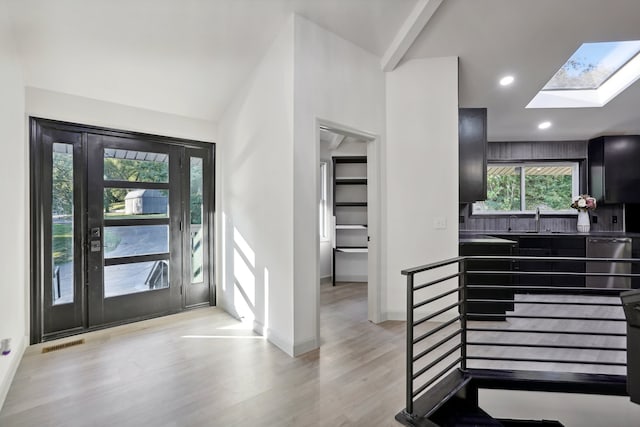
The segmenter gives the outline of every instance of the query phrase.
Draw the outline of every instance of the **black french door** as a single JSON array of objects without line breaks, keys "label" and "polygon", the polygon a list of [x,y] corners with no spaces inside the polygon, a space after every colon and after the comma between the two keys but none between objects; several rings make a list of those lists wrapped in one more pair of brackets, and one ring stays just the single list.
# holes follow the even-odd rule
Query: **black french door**
[{"label": "black french door", "polygon": [[32,271],[33,311],[32,342],[171,313],[213,302],[212,241],[213,190],[213,146],[209,144],[142,135],[37,119],[32,119],[31,149],[32,153]]}]

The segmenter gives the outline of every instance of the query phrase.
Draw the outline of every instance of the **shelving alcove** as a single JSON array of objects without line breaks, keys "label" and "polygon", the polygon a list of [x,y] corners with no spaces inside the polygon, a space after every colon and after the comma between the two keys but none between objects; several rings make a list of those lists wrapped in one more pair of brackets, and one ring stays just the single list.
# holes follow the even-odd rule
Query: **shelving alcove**
[{"label": "shelving alcove", "polygon": [[333,156],[332,160],[333,166],[333,242],[332,283],[335,287],[336,279],[336,261],[340,261],[353,254],[359,254],[368,253],[367,189],[367,156]]}]

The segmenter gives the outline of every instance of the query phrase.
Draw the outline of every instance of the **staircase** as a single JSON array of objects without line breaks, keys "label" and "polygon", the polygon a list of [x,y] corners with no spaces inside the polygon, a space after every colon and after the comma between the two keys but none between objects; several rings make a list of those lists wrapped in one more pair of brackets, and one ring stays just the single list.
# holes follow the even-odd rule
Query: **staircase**
[{"label": "staircase", "polygon": [[625,395],[625,378],[615,375],[588,374],[549,372],[472,369],[465,370],[455,369],[449,373],[425,393],[415,399],[412,415],[403,410],[395,416],[396,420],[407,426],[418,427],[564,427],[560,422],[551,420],[532,420],[496,419],[479,407],[478,400],[478,392],[479,388],[492,389],[553,391],[557,392],[617,395]]}]

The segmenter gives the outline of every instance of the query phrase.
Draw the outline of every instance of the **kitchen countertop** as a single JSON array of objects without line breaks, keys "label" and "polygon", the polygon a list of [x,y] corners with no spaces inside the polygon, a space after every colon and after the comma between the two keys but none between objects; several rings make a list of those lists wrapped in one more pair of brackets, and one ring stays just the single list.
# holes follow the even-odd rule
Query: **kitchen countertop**
[{"label": "kitchen countertop", "polygon": [[479,234],[472,235],[459,235],[459,243],[466,244],[506,244],[513,245],[517,243],[516,241],[510,240],[489,235]]}]

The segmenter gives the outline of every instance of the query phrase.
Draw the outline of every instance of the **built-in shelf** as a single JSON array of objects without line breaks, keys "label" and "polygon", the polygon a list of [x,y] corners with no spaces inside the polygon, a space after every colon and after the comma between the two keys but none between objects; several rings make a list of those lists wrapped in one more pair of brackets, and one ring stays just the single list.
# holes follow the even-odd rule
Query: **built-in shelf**
[{"label": "built-in shelf", "polygon": [[341,156],[339,157],[335,157],[333,158],[335,163],[367,163],[367,157],[365,156]]},{"label": "built-in shelf", "polygon": [[[334,232],[333,267],[333,283],[335,287],[336,273],[336,262],[342,263],[341,267],[347,268],[350,257],[359,258],[350,254],[360,253],[365,255],[368,251],[367,204],[367,156],[335,156],[333,160],[333,210],[335,227]],[[339,257],[335,257],[337,253],[343,253]],[[344,209],[350,207],[362,209]],[[356,230],[351,232],[346,230]]]},{"label": "built-in shelf", "polygon": [[336,250],[337,252],[352,253],[367,253],[369,248],[365,247],[337,247]]},{"label": "built-in shelf", "polygon": [[338,185],[367,185],[367,178],[363,177],[351,177],[347,178],[336,178],[335,180],[335,184]]},{"label": "built-in shelf", "polygon": [[337,202],[336,201],[335,206],[340,207],[365,207],[367,206],[367,202]]}]

